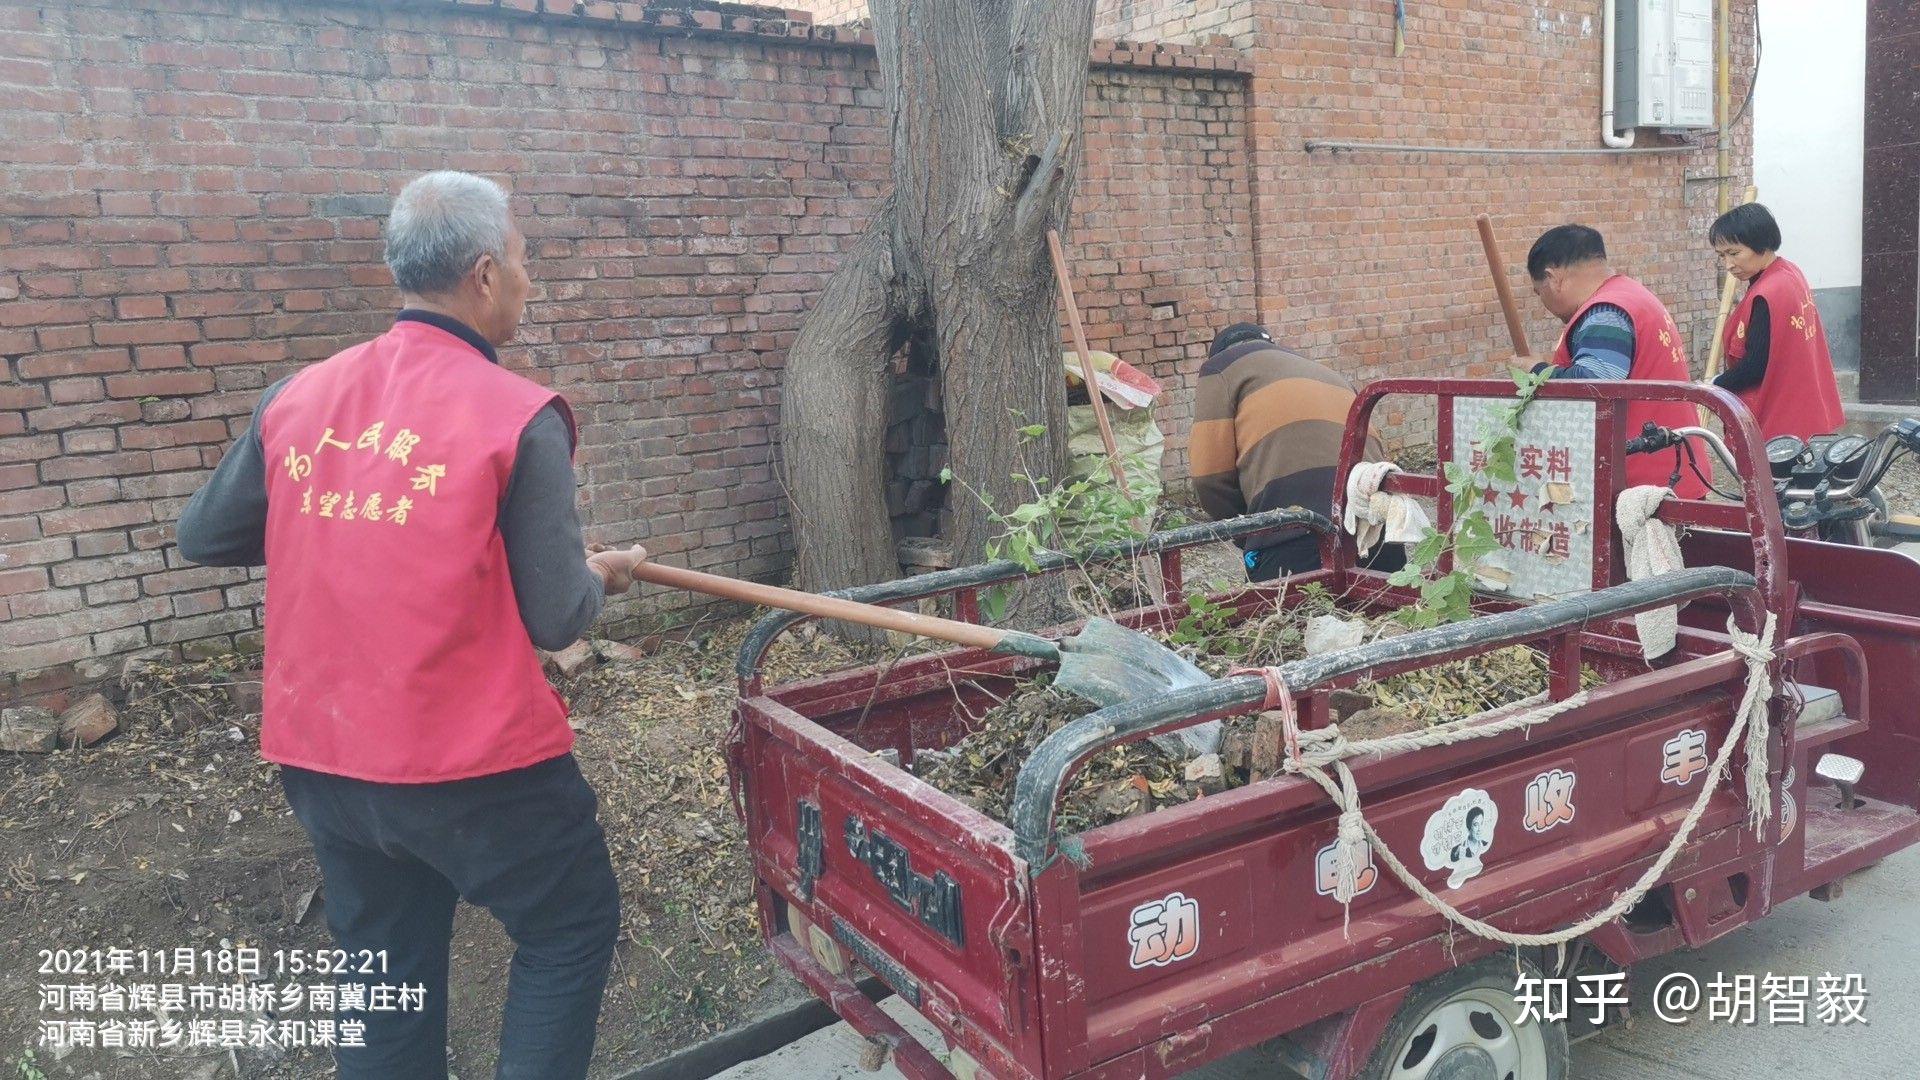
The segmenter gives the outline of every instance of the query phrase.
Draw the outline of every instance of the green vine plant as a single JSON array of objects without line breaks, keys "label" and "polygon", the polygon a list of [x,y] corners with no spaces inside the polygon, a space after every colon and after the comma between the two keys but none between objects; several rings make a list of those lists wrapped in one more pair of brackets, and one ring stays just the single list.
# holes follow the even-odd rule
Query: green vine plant
[{"label": "green vine plant", "polygon": [[[1429,526],[1424,537],[1409,551],[1406,565],[1388,578],[1392,585],[1419,588],[1418,602],[1401,609],[1395,616],[1409,627],[1424,628],[1471,618],[1472,600],[1480,561],[1500,548],[1493,524],[1482,508],[1482,496],[1491,482],[1517,483],[1518,438],[1526,409],[1550,376],[1514,369],[1511,374],[1516,388],[1514,400],[1495,409],[1478,435],[1485,452],[1485,466],[1477,472],[1458,462],[1448,460],[1443,470],[1446,491],[1453,501],[1451,530],[1444,534]],[[1439,567],[1450,554],[1452,570],[1441,574]]]},{"label": "green vine plant", "polygon": [[[1031,573],[1039,571],[1039,557],[1052,552],[1077,552],[1096,545],[1140,537],[1134,523],[1151,517],[1153,499],[1123,495],[1110,473],[1102,472],[1061,484],[1052,484],[1048,477],[1017,473],[1012,478],[1027,485],[1033,492],[1033,499],[1003,512],[995,506],[989,493],[973,488],[946,467],[939,473],[942,483],[955,483],[981,503],[1000,533],[986,544],[985,554],[989,560],[1009,559]],[[1002,584],[980,592],[981,615],[990,622],[1004,617],[1012,592],[1010,588]],[[1033,440],[1045,435],[1045,425],[1031,424],[1017,429],[1024,439]]]}]

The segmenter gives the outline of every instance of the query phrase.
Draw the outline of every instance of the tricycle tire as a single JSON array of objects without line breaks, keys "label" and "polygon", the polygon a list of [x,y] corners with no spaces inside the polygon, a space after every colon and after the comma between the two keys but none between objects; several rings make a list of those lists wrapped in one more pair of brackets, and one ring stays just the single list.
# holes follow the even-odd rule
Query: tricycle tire
[{"label": "tricycle tire", "polygon": [[1520,972],[1538,981],[1542,974],[1534,964],[1502,953],[1455,969],[1416,985],[1409,993],[1355,1080],[1566,1080],[1569,1067],[1569,1044],[1564,1022],[1544,1022],[1536,1016],[1521,1024],[1522,1009],[1515,992]]}]

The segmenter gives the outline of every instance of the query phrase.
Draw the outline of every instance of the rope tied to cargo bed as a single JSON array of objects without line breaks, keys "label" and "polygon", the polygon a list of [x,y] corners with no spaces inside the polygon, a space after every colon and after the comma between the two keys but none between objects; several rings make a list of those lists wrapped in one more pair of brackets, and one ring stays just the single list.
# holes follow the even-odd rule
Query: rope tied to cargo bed
[{"label": "rope tied to cargo bed", "polygon": [[[1759,635],[1742,632],[1729,618],[1730,648],[1747,664],[1746,686],[1726,739],[1719,748],[1697,796],[1663,851],[1632,885],[1617,894],[1605,908],[1561,930],[1545,933],[1512,933],[1465,914],[1428,887],[1396,856],[1364,815],[1354,776],[1345,759],[1361,755],[1453,744],[1535,726],[1584,704],[1589,696],[1584,691],[1559,701],[1485,723],[1472,716],[1416,732],[1355,741],[1347,741],[1336,726],[1299,733],[1300,753],[1282,759],[1282,770],[1317,782],[1340,812],[1333,870],[1335,899],[1342,903],[1348,922],[1369,846],[1400,883],[1452,923],[1479,937],[1513,946],[1557,946],[1591,932],[1637,906],[1687,845],[1730,766],[1735,748],[1745,749],[1744,783],[1751,825],[1760,836],[1773,813],[1768,777],[1768,703],[1775,693],[1771,669],[1777,617],[1770,612]],[[1292,700],[1276,669],[1265,669],[1271,699]],[[1546,699],[1537,694],[1521,704],[1537,705]]]}]

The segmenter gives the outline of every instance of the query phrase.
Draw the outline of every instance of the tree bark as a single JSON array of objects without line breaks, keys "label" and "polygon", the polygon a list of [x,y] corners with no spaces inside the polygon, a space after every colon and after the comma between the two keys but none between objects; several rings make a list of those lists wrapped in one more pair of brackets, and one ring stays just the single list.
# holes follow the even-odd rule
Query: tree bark
[{"label": "tree bark", "polygon": [[[904,341],[918,334],[936,348],[955,485],[949,494],[956,563],[978,562],[996,530],[978,491],[1004,511],[1032,499],[1031,488],[1015,474],[1059,480],[1065,464],[1065,397],[1057,314],[1045,232],[1064,223],[1076,168],[1095,0],[874,0],[870,6],[892,125],[893,192],[806,320],[788,359],[782,408],[782,452],[794,511],[800,587],[830,590],[898,575],[884,495],[887,362]],[[1023,439],[1018,428],[1044,424],[1043,437]]]}]

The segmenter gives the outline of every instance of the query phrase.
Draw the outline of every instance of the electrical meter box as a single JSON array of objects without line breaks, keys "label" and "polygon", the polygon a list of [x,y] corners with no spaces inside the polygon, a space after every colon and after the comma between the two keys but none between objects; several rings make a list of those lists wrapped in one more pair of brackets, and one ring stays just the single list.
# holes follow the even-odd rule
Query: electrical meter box
[{"label": "electrical meter box", "polygon": [[1643,127],[1678,129],[1711,128],[1714,123],[1714,53],[1713,0],[1608,0],[1619,4],[1615,61],[1615,122],[1621,130]]}]

